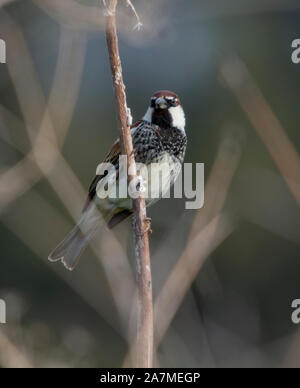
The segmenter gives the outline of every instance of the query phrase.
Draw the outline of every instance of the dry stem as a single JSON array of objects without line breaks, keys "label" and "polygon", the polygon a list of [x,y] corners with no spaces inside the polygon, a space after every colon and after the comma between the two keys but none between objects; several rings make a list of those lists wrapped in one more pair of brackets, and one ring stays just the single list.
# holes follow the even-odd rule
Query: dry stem
[{"label": "dry stem", "polygon": [[255,81],[249,72],[243,61],[236,56],[224,63],[221,69],[221,76],[232,91],[236,97],[240,105],[259,136],[265,145],[282,175],[282,176],[299,206],[300,206],[300,157],[295,147],[288,137],[283,127],[269,105]]},{"label": "dry stem", "polygon": [[[137,269],[138,302],[137,317],[137,339],[135,348],[136,352],[136,356],[135,367],[152,367],[153,353],[153,318],[152,295],[152,287],[149,244],[147,229],[147,223],[145,199],[141,196],[133,201],[134,220],[133,226],[135,237],[135,250]],[[116,100],[118,118],[121,128],[121,132],[120,136],[122,153],[127,156],[129,177],[129,181],[136,178],[136,170],[130,128],[128,125],[128,110],[126,100],[125,86],[123,80],[121,63],[119,53],[115,14],[118,0],[108,0],[106,7],[106,36]]]}]

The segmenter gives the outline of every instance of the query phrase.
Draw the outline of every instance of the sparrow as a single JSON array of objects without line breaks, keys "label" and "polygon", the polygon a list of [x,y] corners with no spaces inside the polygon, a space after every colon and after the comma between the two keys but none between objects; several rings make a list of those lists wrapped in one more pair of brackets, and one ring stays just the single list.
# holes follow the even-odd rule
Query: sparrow
[{"label": "sparrow", "polygon": [[[177,94],[167,90],[162,90],[157,92],[151,97],[150,104],[143,118],[131,126],[132,141],[136,164],[142,163],[148,168],[153,167],[163,170],[167,166],[170,172],[169,179],[158,187],[158,196],[146,198],[146,206],[152,205],[172,186],[180,173],[185,154],[187,143],[187,137],[185,131],[185,115]],[[133,211],[132,200],[129,196],[125,198],[99,198],[97,188],[108,177],[107,174],[97,174],[90,185],[86,202],[83,208],[82,214],[76,226],[50,254],[48,259],[53,262],[61,260],[67,269],[71,270],[75,267],[82,252],[103,221],[110,230],[131,215]],[[116,180],[118,185],[119,158],[121,153],[120,139],[117,139],[104,159],[104,163],[111,163],[117,172]],[[145,183],[151,186],[151,178]]]}]

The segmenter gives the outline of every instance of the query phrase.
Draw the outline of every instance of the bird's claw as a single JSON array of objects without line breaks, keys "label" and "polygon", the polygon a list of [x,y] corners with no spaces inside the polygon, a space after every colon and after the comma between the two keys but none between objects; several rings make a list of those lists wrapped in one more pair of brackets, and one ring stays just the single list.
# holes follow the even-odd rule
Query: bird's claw
[{"label": "bird's claw", "polygon": [[128,106],[127,111],[127,126],[131,127],[133,122],[133,119],[131,114],[131,110]]},{"label": "bird's claw", "polygon": [[141,237],[145,235],[147,233],[151,235],[152,235],[151,222],[151,218],[149,217],[145,217],[144,222],[144,227],[142,231],[137,234]]},{"label": "bird's claw", "polygon": [[152,235],[153,232],[151,228],[151,218],[149,217],[145,217],[145,222],[146,226],[144,230],[144,233],[149,233],[147,234]]},{"label": "bird's claw", "polygon": [[133,149],[130,154],[129,157],[133,156],[136,157],[137,153],[136,149]]}]

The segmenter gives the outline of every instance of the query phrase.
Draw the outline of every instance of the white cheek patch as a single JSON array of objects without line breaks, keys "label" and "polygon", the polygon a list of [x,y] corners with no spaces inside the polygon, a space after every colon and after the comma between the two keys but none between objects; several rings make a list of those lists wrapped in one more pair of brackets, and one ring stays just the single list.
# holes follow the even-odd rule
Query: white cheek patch
[{"label": "white cheek patch", "polygon": [[[169,108],[169,112],[172,118],[172,126],[177,128],[183,131],[184,133],[185,129],[185,115],[181,105],[177,105],[179,106]],[[143,120],[151,123],[152,121],[153,108],[149,107],[146,112],[143,118]]]},{"label": "white cheek patch", "polygon": [[181,106],[179,104],[178,106],[169,108],[169,113],[171,114],[172,120],[172,126],[184,131],[185,125],[185,115],[183,110]]},{"label": "white cheek patch", "polygon": [[143,118],[143,120],[151,123],[152,122],[152,118],[153,108],[149,107],[145,114]]}]

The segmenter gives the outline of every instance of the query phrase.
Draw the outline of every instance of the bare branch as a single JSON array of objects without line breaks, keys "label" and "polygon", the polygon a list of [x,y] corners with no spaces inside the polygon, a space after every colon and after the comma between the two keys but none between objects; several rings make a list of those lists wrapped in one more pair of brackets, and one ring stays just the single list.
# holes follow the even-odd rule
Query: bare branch
[{"label": "bare branch", "polygon": [[131,1],[130,0],[126,0],[127,6],[131,8],[137,20],[137,25],[133,28],[139,30],[142,26],[142,24],[139,17],[138,13],[137,13],[135,8]]},{"label": "bare branch", "polygon": [[180,257],[155,301],[154,308],[156,341],[155,342],[156,348],[162,340],[178,309],[184,297],[208,256],[217,247],[229,236],[236,226],[236,222],[233,217],[224,213],[223,208],[235,172],[238,165],[241,153],[240,140],[234,133],[227,133],[221,141],[218,152],[205,187],[205,198],[207,199],[204,207],[198,210],[191,228],[186,246]]},{"label": "bare branch", "polygon": [[[0,105],[0,122],[11,131],[26,131],[32,147],[27,152],[27,143],[23,145],[21,139],[11,145],[25,155],[17,164],[1,173],[0,196],[0,213],[19,197],[32,188],[33,184],[39,181],[42,177],[46,177],[49,183],[73,218],[77,221],[79,207],[86,200],[86,194],[76,176],[61,154],[59,148],[64,142],[77,98],[85,56],[86,34],[61,27],[61,35],[59,51],[53,83],[47,106],[30,54],[18,26],[2,11],[5,16],[1,25],[0,31],[7,41],[19,49],[14,51],[15,58],[7,64],[24,117],[24,124],[5,108]],[[103,261],[102,264],[120,316],[121,323],[126,334],[126,324],[128,320],[125,313],[130,309],[129,305],[135,290],[134,277],[132,276],[126,253],[113,255],[109,262]],[[121,253],[122,249],[112,233],[106,233],[105,243]],[[95,239],[91,244],[93,250],[100,261],[102,254]],[[127,287],[120,287],[120,278]],[[71,186],[74,194],[70,197],[69,192]],[[26,79],[19,68],[26,72]],[[58,141],[49,141],[50,136]],[[105,245],[101,244],[101,249],[105,250]],[[128,307],[124,302],[127,296]],[[44,252],[42,257],[46,257]]]},{"label": "bare branch", "polygon": [[274,113],[242,60],[235,56],[221,66],[221,76],[236,97],[241,107],[256,131],[258,135],[264,143],[274,161],[282,175],[291,192],[300,207],[300,158],[296,149],[288,137],[283,127]]},{"label": "bare branch", "polygon": [[[17,25],[3,10],[4,17],[0,27],[0,32],[10,46],[16,47],[7,66],[9,72],[14,85],[26,125],[26,129],[31,143],[31,148],[26,157],[9,170],[2,174],[0,189],[0,207],[6,207],[15,199],[30,189],[31,185],[41,178],[42,172],[47,173],[54,167],[58,156],[57,139],[62,144],[67,132],[77,98],[83,65],[84,52],[86,44],[85,34],[80,35],[62,28],[59,50],[54,80],[49,99],[49,110],[47,107],[45,98],[40,86],[37,74],[27,47],[21,32]],[[51,121],[49,111],[51,111],[56,120],[56,125],[59,130],[57,134]],[[0,113],[3,117],[3,107],[0,107]],[[34,162],[38,163],[36,167],[32,167]],[[44,113],[44,120],[40,120]],[[76,45],[72,44],[76,40]],[[67,65],[72,63],[72,67]],[[59,102],[64,100],[64,104]],[[26,72],[26,78],[23,77]]]},{"label": "bare branch", "polygon": [[[138,302],[137,317],[137,326],[136,357],[135,366],[140,367],[152,367],[153,357],[153,317],[152,294],[152,283],[148,234],[149,226],[147,221],[145,200],[141,194],[139,198],[133,200],[133,226],[135,238],[135,249],[137,272]],[[115,92],[118,119],[121,127],[121,131],[120,135],[122,154],[127,155],[128,167],[128,175],[129,181],[136,178],[136,170],[130,129],[126,96],[122,73],[122,68],[119,53],[115,14],[118,0],[110,0],[106,3],[106,36],[113,81],[113,85]]]},{"label": "bare branch", "polygon": [[33,368],[32,362],[27,354],[16,346],[3,331],[0,331],[0,343],[1,349],[5,350],[0,353],[0,360],[2,367],[7,368],[17,367],[20,368]]}]

